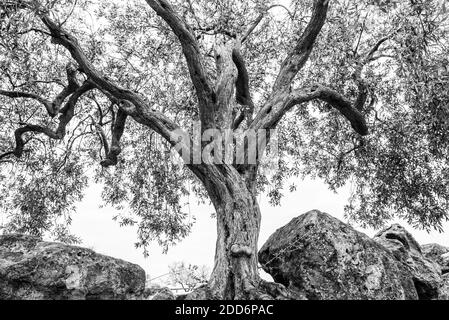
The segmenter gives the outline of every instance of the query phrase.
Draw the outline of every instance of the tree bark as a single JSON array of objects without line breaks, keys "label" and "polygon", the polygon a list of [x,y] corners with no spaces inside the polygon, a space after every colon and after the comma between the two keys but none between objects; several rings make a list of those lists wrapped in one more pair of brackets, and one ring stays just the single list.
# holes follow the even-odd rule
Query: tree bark
[{"label": "tree bark", "polygon": [[225,299],[244,299],[251,295],[252,290],[258,287],[259,281],[257,253],[257,245],[260,228],[261,214],[255,196],[248,188],[243,178],[238,175],[224,177],[222,184],[223,193],[214,195],[212,199],[217,215],[217,238],[215,258],[215,265],[212,273],[210,285],[215,294]]},{"label": "tree bark", "polygon": [[257,246],[260,227],[261,216],[255,193],[255,175],[252,169],[243,174],[238,172],[232,165],[208,165],[207,170],[207,175],[200,177],[204,184],[215,208],[217,221],[217,237],[215,259],[215,265],[207,289],[201,294],[194,293],[190,298],[195,299],[252,299],[271,298],[262,287],[264,283],[260,278],[258,270]]}]

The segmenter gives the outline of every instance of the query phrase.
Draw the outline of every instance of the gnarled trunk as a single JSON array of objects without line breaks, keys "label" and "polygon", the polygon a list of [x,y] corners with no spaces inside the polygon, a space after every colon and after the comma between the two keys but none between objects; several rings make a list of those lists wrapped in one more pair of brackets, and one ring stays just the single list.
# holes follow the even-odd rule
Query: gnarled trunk
[{"label": "gnarled trunk", "polygon": [[216,210],[217,222],[217,236],[215,260],[215,265],[208,286],[190,295],[189,299],[259,299],[283,297],[289,297],[288,293],[282,285],[270,284],[262,280],[259,275],[258,268],[257,246],[260,227],[261,216],[255,193],[255,167],[248,168],[244,174],[239,173],[232,165],[210,165],[207,169],[207,175],[200,175]]},{"label": "gnarled trunk", "polygon": [[223,182],[226,191],[213,197],[213,202],[216,210],[217,218],[217,239],[215,259],[215,264],[210,283],[211,288],[215,294],[226,299],[245,299],[252,293],[250,292],[259,286],[258,262],[257,257],[257,245],[260,228],[260,222],[261,218],[259,208],[253,192],[247,187],[245,181],[240,177],[232,176],[234,177],[226,177]]},{"label": "gnarled trunk", "polygon": [[206,176],[201,177],[215,208],[217,221],[217,236],[215,260],[215,264],[208,287],[208,298],[233,299],[246,299],[253,295],[260,282],[258,271],[257,246],[261,216],[254,192],[254,173],[249,177],[242,176],[232,165],[209,165]]}]

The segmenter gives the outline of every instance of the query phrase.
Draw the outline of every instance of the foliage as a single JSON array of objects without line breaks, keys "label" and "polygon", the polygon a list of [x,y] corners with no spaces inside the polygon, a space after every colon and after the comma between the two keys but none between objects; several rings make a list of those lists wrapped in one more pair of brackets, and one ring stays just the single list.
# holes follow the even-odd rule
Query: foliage
[{"label": "foliage", "polygon": [[[367,102],[363,111],[369,125],[370,134],[364,138],[353,132],[345,119],[326,103],[314,101],[294,108],[279,124],[280,158],[278,171],[259,174],[259,192],[266,192],[274,205],[280,204],[286,180],[293,176],[321,177],[334,191],[349,183],[354,191],[346,210],[349,217],[364,224],[378,227],[396,215],[419,227],[439,229],[448,215],[448,77],[448,14],[444,1],[367,1],[341,0],[332,2],[329,14],[308,61],[293,84],[296,89],[315,82],[324,84],[356,100],[360,77],[367,88]],[[165,248],[186,236],[191,229],[193,218],[185,212],[185,204],[194,197],[204,201],[207,195],[200,182],[186,168],[171,160],[170,146],[152,130],[136,122],[127,122],[121,142],[122,150],[116,168],[102,168],[97,164],[106,158],[105,140],[110,141],[119,106],[96,88],[82,96],[64,138],[56,141],[35,133],[26,133],[26,151],[20,160],[0,158],[1,209],[9,215],[8,229],[40,235],[46,232],[66,241],[73,241],[64,228],[89,182],[93,180],[104,184],[103,200],[122,211],[116,218],[122,225],[137,224],[139,228],[139,246],[146,247],[150,241],[158,240]],[[197,107],[198,101],[178,39],[165,23],[143,2],[78,0],[74,1],[40,1],[40,5],[48,9],[53,18],[74,34],[90,60],[99,71],[122,86],[145,97],[152,107],[188,130],[199,118]],[[264,12],[263,18],[242,49],[250,78],[250,86],[257,112],[270,93],[281,62],[308,22],[312,1],[292,1],[283,6],[269,7],[276,2],[265,1],[175,0],[171,2],[178,13],[191,27],[198,39],[208,73],[215,74],[214,45],[229,34],[241,33]],[[45,27],[32,10],[23,10],[7,1],[0,5],[0,90],[19,90],[53,99],[67,82],[65,67],[71,60],[68,51],[52,42]],[[15,99],[0,95],[0,154],[14,148],[14,131],[26,122],[55,128],[58,118],[48,116],[43,106],[32,99]],[[363,60],[382,38],[386,38],[367,62]],[[84,75],[77,75],[79,81],[85,80]]]},{"label": "foliage", "polygon": [[3,226],[6,232],[13,232],[29,234],[42,237],[47,230],[55,240],[67,243],[79,243],[80,239],[70,233],[68,227],[71,222],[71,213],[74,212],[76,203],[82,200],[85,188],[88,181],[83,171],[84,167],[79,156],[66,153],[62,156],[56,156],[57,149],[53,148],[49,153],[40,155],[23,163],[18,163],[14,165],[10,172],[5,172],[1,185],[2,202],[0,204],[0,210],[8,214],[7,224]]}]

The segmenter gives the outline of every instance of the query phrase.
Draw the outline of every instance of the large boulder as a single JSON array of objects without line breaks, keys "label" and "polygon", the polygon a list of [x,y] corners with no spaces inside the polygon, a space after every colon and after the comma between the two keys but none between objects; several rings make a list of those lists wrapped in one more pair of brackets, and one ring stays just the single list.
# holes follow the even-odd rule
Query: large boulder
[{"label": "large boulder", "polygon": [[121,260],[98,254],[89,249],[52,242],[45,242],[36,237],[21,235],[0,235],[0,299],[121,299],[140,299],[145,287],[145,271],[137,265]]},{"label": "large boulder", "polygon": [[439,295],[439,299],[442,300],[449,300],[449,273],[447,273],[443,275],[443,279],[442,284],[440,288]]},{"label": "large boulder", "polygon": [[421,247],[423,253],[425,257],[436,262],[440,266],[443,276],[443,280],[441,285],[439,289],[439,294],[438,299],[445,300],[449,300],[449,248],[442,246],[438,244],[426,244]]},{"label": "large boulder", "polygon": [[420,299],[437,299],[439,295],[439,289],[442,283],[441,270],[437,263],[434,261],[425,257],[422,252],[421,247],[409,232],[399,224],[394,224],[375,235],[374,240],[378,242],[384,246],[395,256],[397,260],[404,263],[410,268],[417,292]]},{"label": "large boulder", "polygon": [[304,293],[308,299],[417,299],[418,295],[409,268],[405,265],[397,261],[394,256],[381,245],[364,234],[357,231],[348,225],[325,213],[315,210],[295,218],[289,223],[275,232],[262,247],[259,253],[259,260],[264,270],[272,276],[275,281],[283,284],[291,290]]}]

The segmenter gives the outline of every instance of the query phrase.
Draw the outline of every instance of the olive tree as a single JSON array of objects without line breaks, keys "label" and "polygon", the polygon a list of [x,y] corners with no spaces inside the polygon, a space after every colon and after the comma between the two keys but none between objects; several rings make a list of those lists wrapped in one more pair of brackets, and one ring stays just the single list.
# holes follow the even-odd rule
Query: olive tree
[{"label": "olive tree", "polygon": [[[217,235],[215,263],[208,285],[191,296],[200,298],[266,298],[290,295],[281,285],[267,283],[259,278],[257,248],[261,214],[256,195],[266,191],[273,204],[279,204],[287,178],[298,176],[320,177],[334,190],[351,182],[353,191],[346,213],[353,220],[376,227],[396,215],[417,226],[438,229],[447,217],[448,172],[448,17],[444,1],[293,0],[278,3],[259,0],[236,1],[198,0],[95,1],[5,0],[0,5],[0,122],[0,151],[2,207],[10,213],[7,229],[37,234],[49,230],[65,241],[76,241],[67,231],[71,213],[91,180],[104,184],[103,199],[124,212],[115,218],[122,224],[138,224],[139,246],[145,247],[154,239],[164,246],[180,241],[190,230],[193,221],[185,211],[184,201],[189,194],[212,202],[217,222]],[[181,152],[199,147],[200,154],[209,149],[213,159],[221,148],[211,148],[208,139],[197,141],[198,127],[200,136],[208,132],[240,132],[244,135],[263,132],[256,141],[272,142],[276,130],[279,157],[276,170],[264,170],[263,149],[249,162],[248,140],[244,140],[244,162],[235,153],[229,161],[194,161],[195,152]],[[172,160],[173,149],[184,163]]]}]

